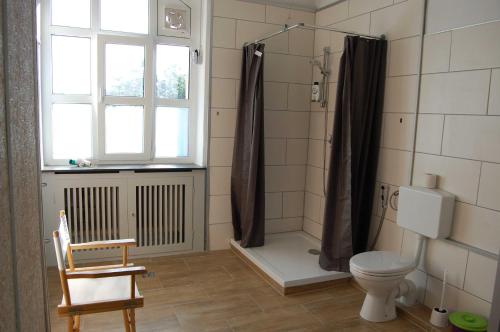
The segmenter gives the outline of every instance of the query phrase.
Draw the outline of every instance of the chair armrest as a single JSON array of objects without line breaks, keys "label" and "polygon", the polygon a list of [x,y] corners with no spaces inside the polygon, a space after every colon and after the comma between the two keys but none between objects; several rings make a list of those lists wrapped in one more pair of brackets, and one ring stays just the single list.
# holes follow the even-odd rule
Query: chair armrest
[{"label": "chair armrest", "polygon": [[114,240],[98,241],[82,243],[74,244],[69,245],[72,251],[80,250],[97,249],[109,248],[128,247],[132,247],[137,245],[135,239],[121,239],[119,240]]},{"label": "chair armrest", "polygon": [[113,277],[145,274],[147,271],[145,267],[141,266],[135,266],[131,267],[126,267],[109,269],[97,270],[82,271],[72,272],[66,272],[66,276],[68,279],[91,278],[100,278]]}]

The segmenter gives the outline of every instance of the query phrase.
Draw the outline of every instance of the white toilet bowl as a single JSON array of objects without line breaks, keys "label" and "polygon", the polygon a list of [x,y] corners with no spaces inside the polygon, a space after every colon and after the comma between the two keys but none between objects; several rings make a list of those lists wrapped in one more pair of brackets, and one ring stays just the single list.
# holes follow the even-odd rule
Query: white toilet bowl
[{"label": "white toilet bowl", "polygon": [[405,296],[410,299],[409,302],[413,302],[415,297],[415,286],[410,280],[406,280],[405,276],[416,268],[415,267],[413,260],[402,258],[396,252],[382,251],[373,251],[359,254],[352,257],[350,261],[350,271],[354,278],[358,283],[367,293],[360,314],[361,317],[372,322],[382,322],[392,320],[396,318],[396,312],[395,299],[401,296]]}]

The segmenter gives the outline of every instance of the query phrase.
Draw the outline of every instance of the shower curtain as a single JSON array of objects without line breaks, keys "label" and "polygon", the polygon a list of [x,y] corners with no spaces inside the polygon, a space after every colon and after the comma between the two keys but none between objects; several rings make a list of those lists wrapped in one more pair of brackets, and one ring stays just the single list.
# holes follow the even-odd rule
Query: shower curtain
[{"label": "shower curtain", "polygon": [[326,270],[349,271],[349,260],[353,255],[366,250],[368,237],[377,166],[382,117],[386,64],[387,41],[368,39],[355,36],[346,36],[344,44],[344,51],[340,62],[334,120],[333,137],[325,206],[321,254],[319,261],[321,267]]},{"label": "shower curtain", "polygon": [[242,69],[234,145],[231,178],[231,195],[232,219],[235,240],[240,240],[241,247],[254,247],[264,245],[265,217],[264,144],[263,59],[264,44],[251,44],[243,48],[243,54]]}]

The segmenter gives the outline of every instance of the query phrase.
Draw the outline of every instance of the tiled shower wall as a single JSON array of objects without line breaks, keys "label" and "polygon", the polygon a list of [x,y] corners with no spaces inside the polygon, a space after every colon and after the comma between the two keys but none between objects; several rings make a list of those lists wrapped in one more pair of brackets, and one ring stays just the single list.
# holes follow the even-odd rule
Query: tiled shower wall
[{"label": "tiled shower wall", "polygon": [[[301,230],[303,226],[303,205],[308,143],[310,96],[310,86],[312,71],[309,60],[312,55],[314,35],[313,31],[294,30],[266,41],[264,77],[265,83],[265,135],[266,165],[265,169],[266,183],[266,233]],[[209,249],[214,250],[228,248],[229,239],[233,236],[230,201],[230,179],[237,104],[241,66],[241,47],[245,42],[254,40],[270,32],[278,31],[286,23],[290,24],[297,22],[314,23],[314,13],[234,0],[214,0],[213,15],[211,118],[209,169]]]},{"label": "tiled shower wall", "polygon": [[[317,13],[316,18],[317,24],[339,26],[359,32],[386,33],[390,42],[384,111],[383,132],[378,170],[378,184],[390,185],[392,193],[401,185],[409,185],[413,170],[413,183],[418,186],[424,173],[439,174],[439,187],[455,194],[457,198],[451,241],[429,241],[424,259],[418,270],[408,276],[417,284],[420,301],[431,307],[436,305],[441,291],[441,281],[444,268],[448,272],[447,305],[450,310],[466,310],[489,316],[500,245],[500,46],[500,18],[491,16],[500,6],[492,0],[488,0],[479,5],[461,0],[432,0],[428,2],[427,30],[424,40],[424,50],[415,160],[412,160],[418,93],[418,79],[420,56],[420,40],[423,0],[392,1],[348,0]],[[311,110],[309,151],[304,216],[304,230],[319,238],[321,234],[323,207],[322,182],[322,143],[324,122],[322,114],[314,104]],[[405,255],[414,255],[414,234],[396,225],[396,212],[389,207],[376,249],[397,251]],[[333,50],[333,83],[337,78],[337,66],[342,44],[338,34],[316,31],[315,55],[319,55],[322,47],[328,44]],[[374,211],[372,230],[377,228],[381,210],[377,205]],[[334,103],[335,83],[330,85],[330,106]],[[331,130],[332,122],[330,115],[327,127]],[[498,21],[481,24],[494,19]]]}]

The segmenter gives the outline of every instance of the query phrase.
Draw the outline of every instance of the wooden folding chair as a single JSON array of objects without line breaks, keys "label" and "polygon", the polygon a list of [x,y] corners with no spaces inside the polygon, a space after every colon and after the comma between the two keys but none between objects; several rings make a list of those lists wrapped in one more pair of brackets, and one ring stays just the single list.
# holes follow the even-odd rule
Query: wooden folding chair
[{"label": "wooden folding chair", "polygon": [[[68,331],[75,332],[80,332],[80,316],[95,313],[122,310],[126,332],[135,332],[135,308],[143,307],[144,301],[138,290],[135,280],[136,276],[147,272],[144,266],[135,266],[128,262],[128,247],[137,245],[134,239],[111,240],[75,244],[71,244],[65,212],[61,209],[59,230],[53,232],[54,242],[63,295],[62,301],[58,306],[58,314],[68,317]],[[122,264],[76,268],[73,259],[73,252],[79,250],[102,249],[104,248],[122,248]],[[67,255],[69,268],[66,268],[66,257]]]}]

